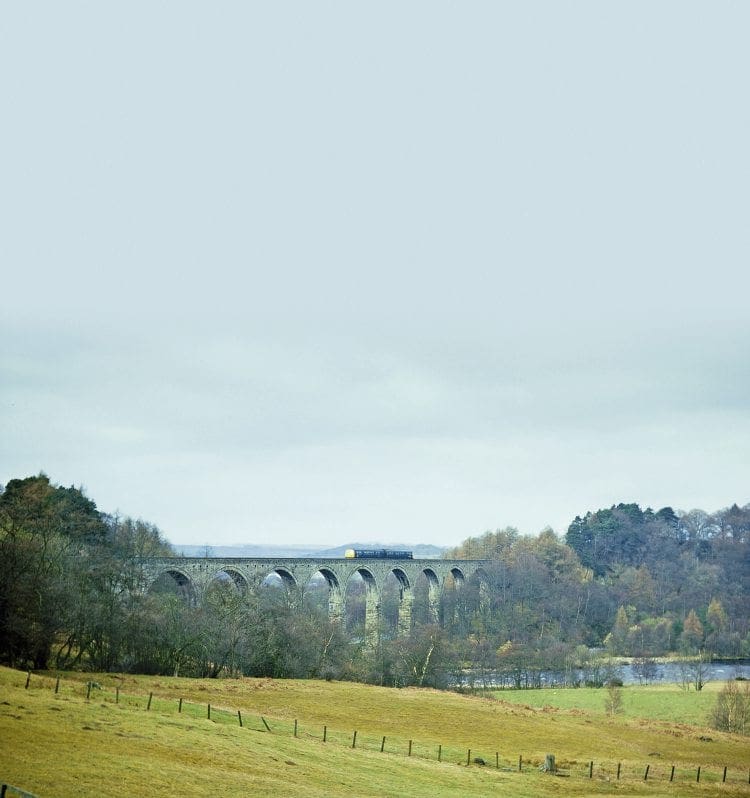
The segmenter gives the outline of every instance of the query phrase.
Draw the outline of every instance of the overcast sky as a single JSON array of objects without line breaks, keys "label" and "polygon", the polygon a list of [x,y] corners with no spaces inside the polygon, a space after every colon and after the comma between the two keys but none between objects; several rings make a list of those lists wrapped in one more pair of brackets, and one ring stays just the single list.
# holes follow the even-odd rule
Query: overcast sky
[{"label": "overcast sky", "polygon": [[750,102],[750,4],[743,2],[215,2],[7,2],[0,25],[0,483],[45,471],[54,483],[82,486],[100,509],[151,520],[176,544],[428,542],[447,545],[507,524],[534,535],[548,524],[563,535],[574,515],[622,501],[709,511],[750,500]]}]

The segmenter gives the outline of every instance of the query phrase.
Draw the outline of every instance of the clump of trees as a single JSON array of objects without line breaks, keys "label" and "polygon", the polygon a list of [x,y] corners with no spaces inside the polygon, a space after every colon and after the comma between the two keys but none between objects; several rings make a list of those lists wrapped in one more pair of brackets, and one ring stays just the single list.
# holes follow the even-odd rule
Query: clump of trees
[{"label": "clump of trees", "polygon": [[75,667],[84,662],[104,671],[120,661],[133,631],[143,623],[146,609],[139,595],[141,573],[138,564],[143,557],[164,555],[172,550],[154,526],[145,522],[102,514],[80,488],[53,486],[45,474],[9,482],[0,495],[0,562],[3,568],[0,583],[0,660],[18,667]]},{"label": "clump of trees", "polygon": [[538,684],[541,671],[558,671],[567,681],[601,683],[601,663],[591,659],[591,648],[604,648],[609,654],[635,657],[644,682],[653,677],[653,658],[676,652],[691,662],[705,663],[711,656],[750,657],[750,505],[730,507],[712,514],[697,510],[678,514],[668,507],[655,512],[632,504],[620,504],[575,517],[562,541],[548,528],[535,537],[523,536],[510,527],[465,540],[461,545],[446,553],[446,557],[491,559],[481,581],[468,585],[457,600],[461,610],[445,627],[451,635],[464,641],[464,655],[476,674],[496,672],[510,685],[521,686]]},{"label": "clump of trees", "polygon": [[616,602],[618,607],[611,631],[605,642],[616,653],[640,656],[654,656],[677,650],[685,655],[696,655],[703,650],[724,657],[746,656],[749,652],[748,621],[750,614],[750,504],[742,508],[736,504],[712,514],[699,510],[679,514],[667,507],[656,512],[641,509],[637,504],[620,504],[575,518],[567,531],[566,541]]}]

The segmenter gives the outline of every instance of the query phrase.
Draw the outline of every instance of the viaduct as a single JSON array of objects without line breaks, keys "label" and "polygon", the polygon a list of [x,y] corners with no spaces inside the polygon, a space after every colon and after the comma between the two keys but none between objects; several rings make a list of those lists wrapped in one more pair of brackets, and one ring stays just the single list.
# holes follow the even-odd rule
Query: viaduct
[{"label": "viaduct", "polygon": [[345,593],[349,580],[359,574],[366,585],[365,638],[368,643],[376,643],[380,625],[381,592],[388,576],[393,573],[400,586],[398,632],[403,635],[409,635],[415,583],[423,575],[427,581],[429,612],[437,623],[441,596],[447,579],[451,578],[459,590],[468,579],[484,576],[482,569],[490,563],[486,560],[400,559],[372,558],[355,559],[335,558],[229,558],[169,557],[148,559],[142,562],[146,591],[158,580],[170,576],[190,601],[197,601],[214,580],[231,578],[240,592],[259,588],[265,579],[274,574],[281,579],[292,601],[301,603],[306,586],[315,575],[323,576],[328,587],[328,614],[332,622],[342,623]]}]

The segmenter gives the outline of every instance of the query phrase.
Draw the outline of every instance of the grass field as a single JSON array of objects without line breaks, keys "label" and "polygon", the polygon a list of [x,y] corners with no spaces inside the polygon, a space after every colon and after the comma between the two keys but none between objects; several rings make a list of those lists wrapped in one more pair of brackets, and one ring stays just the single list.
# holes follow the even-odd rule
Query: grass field
[{"label": "grass field", "polygon": [[[348,683],[259,679],[200,680],[104,675],[65,674],[55,695],[55,677],[32,676],[27,690],[25,673],[0,668],[0,779],[46,798],[61,796],[203,795],[356,796],[549,796],[622,795],[627,796],[750,795],[748,739],[722,734],[697,726],[630,717],[606,718],[600,710],[535,708],[529,704],[416,689],[393,690]],[[554,753],[565,775],[555,778],[537,770],[547,752]],[[87,699],[87,680],[94,678],[99,684]],[[667,781],[672,764],[676,766],[675,784]],[[720,784],[725,764],[729,768],[727,784]],[[485,759],[485,767],[472,763],[475,756]],[[701,783],[695,783],[698,765],[702,767]],[[616,781],[617,762],[621,763],[621,780]],[[643,778],[647,764],[650,771],[647,783]],[[591,780],[587,768],[594,762]]]},{"label": "grass field", "polygon": [[[685,691],[679,685],[668,684],[622,687],[622,719],[648,719],[703,726],[708,725],[710,714],[716,700],[717,693],[723,686],[724,682],[710,682],[699,693],[694,690]],[[600,688],[565,688],[561,689],[515,690],[492,691],[491,696],[504,701],[538,708],[549,707],[564,710],[583,710],[594,715],[605,715],[605,701],[607,690]]]}]

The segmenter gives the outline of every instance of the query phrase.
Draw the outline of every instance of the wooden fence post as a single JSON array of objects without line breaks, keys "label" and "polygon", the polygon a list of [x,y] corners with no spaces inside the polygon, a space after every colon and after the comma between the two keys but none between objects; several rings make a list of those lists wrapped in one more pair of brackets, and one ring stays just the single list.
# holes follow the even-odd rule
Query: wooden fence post
[{"label": "wooden fence post", "polygon": [[496,752],[496,769],[499,769],[499,752]]},{"label": "wooden fence post", "polygon": [[178,713],[181,713],[182,709],[183,699],[182,696],[179,700],[178,711]]},{"label": "wooden fence post", "polygon": [[617,779],[619,782],[621,770],[621,764],[622,763],[618,762],[617,769]]},{"label": "wooden fence post", "polygon": [[410,757],[412,753],[412,742],[411,738],[408,742],[408,756]]},{"label": "wooden fence post", "polygon": [[647,781],[650,767],[650,764],[647,764],[646,767],[644,775],[644,781]]},{"label": "wooden fence post", "polygon": [[209,702],[207,705],[207,719],[210,720],[211,718],[211,705]]},{"label": "wooden fence post", "polygon": [[119,704],[119,698],[120,688],[118,684],[116,687],[116,704]]},{"label": "wooden fence post", "polygon": [[59,689],[60,679],[59,675],[58,674],[56,681],[55,690],[55,694],[58,694]]},{"label": "wooden fence post", "polygon": [[471,752],[471,749],[468,749],[467,752],[467,761],[466,763],[468,767],[470,763]]},{"label": "wooden fence post", "polygon": [[270,727],[263,716],[260,716],[263,723],[265,727],[268,732],[271,732],[271,728]]},{"label": "wooden fence post", "polygon": [[296,739],[297,736],[298,728],[298,721],[296,718],[294,721],[294,730],[293,735]]},{"label": "wooden fence post", "polygon": [[386,738],[384,735],[381,742],[380,752],[383,753],[384,751],[385,744]]},{"label": "wooden fence post", "polygon": [[352,749],[354,749],[356,746],[357,731],[355,729],[353,733]]},{"label": "wooden fence post", "polygon": [[439,743],[438,752],[438,762],[441,762],[442,749],[442,745],[440,744]]},{"label": "wooden fence post", "polygon": [[727,770],[727,766],[724,766],[723,772],[722,783],[724,783],[726,782]]},{"label": "wooden fence post", "polygon": [[323,730],[323,741],[325,744],[327,737],[327,726],[324,725]]},{"label": "wooden fence post", "polygon": [[593,761],[590,761],[589,768],[589,776],[590,780],[592,778],[593,770]]},{"label": "wooden fence post", "polygon": [[673,764],[671,767],[671,771],[669,781],[672,782],[674,778],[675,768],[675,767]]},{"label": "wooden fence post", "polygon": [[149,698],[147,704],[147,711],[151,709],[150,708],[151,706],[153,693],[151,691],[149,694]]},{"label": "wooden fence post", "polygon": [[31,672],[30,671],[27,673],[27,677],[25,685],[25,689],[28,689],[29,687],[30,680],[31,676]]},{"label": "wooden fence post", "polygon": [[701,766],[699,766],[698,765],[696,782],[699,783],[700,781],[701,770]]},{"label": "wooden fence post", "polygon": [[237,713],[238,715],[239,725],[242,729],[243,726],[241,712],[239,709]]}]

